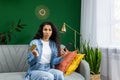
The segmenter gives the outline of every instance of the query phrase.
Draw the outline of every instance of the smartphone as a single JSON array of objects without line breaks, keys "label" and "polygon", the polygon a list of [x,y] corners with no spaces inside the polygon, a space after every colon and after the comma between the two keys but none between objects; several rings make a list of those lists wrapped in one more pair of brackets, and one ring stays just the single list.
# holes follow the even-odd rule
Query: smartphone
[{"label": "smartphone", "polygon": [[36,45],[35,44],[31,44],[33,45],[29,48],[31,51],[35,49],[36,47]]},{"label": "smartphone", "polygon": [[72,43],[68,43],[65,47],[64,50],[65,52],[67,48],[69,50],[72,45]]}]

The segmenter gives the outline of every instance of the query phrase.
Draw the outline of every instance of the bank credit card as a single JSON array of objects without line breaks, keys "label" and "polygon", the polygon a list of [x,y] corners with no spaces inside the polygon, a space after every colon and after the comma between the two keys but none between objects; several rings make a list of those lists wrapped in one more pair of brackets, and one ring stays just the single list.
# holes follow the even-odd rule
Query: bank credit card
[{"label": "bank credit card", "polygon": [[35,44],[31,44],[33,45],[29,48],[31,51],[35,49],[36,47],[36,45]]}]

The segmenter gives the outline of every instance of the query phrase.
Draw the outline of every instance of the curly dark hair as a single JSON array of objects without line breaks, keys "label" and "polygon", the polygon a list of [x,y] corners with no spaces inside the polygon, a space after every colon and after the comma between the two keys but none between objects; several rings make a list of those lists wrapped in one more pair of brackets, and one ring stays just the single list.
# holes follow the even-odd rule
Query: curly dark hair
[{"label": "curly dark hair", "polygon": [[38,39],[43,38],[43,27],[46,25],[50,25],[52,29],[52,34],[50,38],[50,40],[54,41],[56,43],[58,50],[59,53],[60,51],[60,41],[59,32],[56,26],[51,22],[43,22],[40,26],[36,34],[33,38],[34,39]]}]

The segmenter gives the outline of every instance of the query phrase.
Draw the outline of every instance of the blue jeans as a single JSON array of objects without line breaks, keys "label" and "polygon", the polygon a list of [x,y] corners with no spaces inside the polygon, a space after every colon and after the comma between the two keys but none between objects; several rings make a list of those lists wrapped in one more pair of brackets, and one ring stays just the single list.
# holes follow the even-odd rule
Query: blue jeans
[{"label": "blue jeans", "polygon": [[48,67],[44,65],[42,66],[41,64],[41,68],[38,68],[38,70],[32,70],[30,74],[30,80],[64,80],[64,77],[63,72],[60,71],[56,69],[50,69],[49,65]]}]

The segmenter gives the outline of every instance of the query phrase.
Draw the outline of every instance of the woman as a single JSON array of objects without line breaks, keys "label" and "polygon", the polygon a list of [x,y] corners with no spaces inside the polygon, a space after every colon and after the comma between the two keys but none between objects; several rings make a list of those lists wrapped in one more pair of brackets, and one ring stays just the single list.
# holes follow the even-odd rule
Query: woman
[{"label": "woman", "polygon": [[[56,69],[55,70],[55,65],[59,64],[62,60],[63,58],[66,54],[64,50],[62,48],[60,51],[60,45],[58,31],[54,24],[50,22],[45,22],[41,24],[39,29],[33,40],[30,42],[30,46],[34,45],[32,44],[36,45],[36,48],[32,50],[29,50],[28,53],[28,62],[30,66],[25,77],[25,80],[64,80],[64,77],[62,72]],[[63,54],[62,56],[58,56],[58,53],[62,53]]]}]

